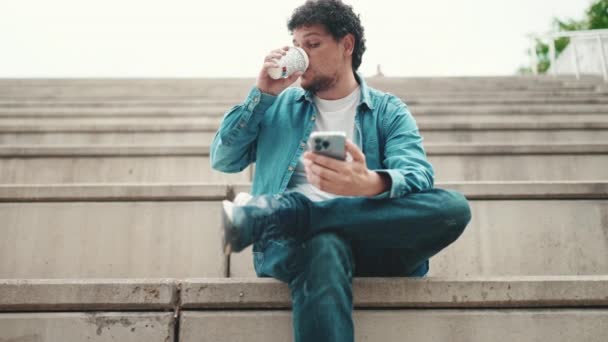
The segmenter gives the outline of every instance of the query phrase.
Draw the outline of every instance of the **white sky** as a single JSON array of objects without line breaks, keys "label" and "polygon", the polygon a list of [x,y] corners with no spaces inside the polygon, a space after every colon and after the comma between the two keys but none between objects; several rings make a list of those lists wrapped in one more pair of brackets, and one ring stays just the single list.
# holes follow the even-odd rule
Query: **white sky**
[{"label": "white sky", "polygon": [[[0,77],[256,77],[266,52],[292,42],[285,23],[295,8],[305,0],[240,0],[236,1],[174,0],[159,1],[149,0],[0,0]],[[581,19],[592,0],[437,0],[433,1],[391,0],[346,0],[360,15],[365,28],[368,48],[360,70],[365,77],[373,74],[380,63],[385,74],[392,76],[512,75],[519,66],[530,61],[524,52],[529,46],[528,33],[543,33],[550,29],[553,17]]]}]

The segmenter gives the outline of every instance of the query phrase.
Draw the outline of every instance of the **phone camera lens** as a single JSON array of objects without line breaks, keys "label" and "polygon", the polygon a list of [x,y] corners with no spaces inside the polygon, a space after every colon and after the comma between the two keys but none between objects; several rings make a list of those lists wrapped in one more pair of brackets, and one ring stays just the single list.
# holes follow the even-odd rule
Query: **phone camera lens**
[{"label": "phone camera lens", "polygon": [[323,147],[326,148],[328,148],[330,145],[329,141],[324,141],[323,143]]},{"label": "phone camera lens", "polygon": [[315,138],[314,142],[317,144],[320,144],[321,143],[321,139],[319,138]]},{"label": "phone camera lens", "polygon": [[316,144],[315,147],[315,151],[320,151],[322,150],[322,146],[318,144]]}]

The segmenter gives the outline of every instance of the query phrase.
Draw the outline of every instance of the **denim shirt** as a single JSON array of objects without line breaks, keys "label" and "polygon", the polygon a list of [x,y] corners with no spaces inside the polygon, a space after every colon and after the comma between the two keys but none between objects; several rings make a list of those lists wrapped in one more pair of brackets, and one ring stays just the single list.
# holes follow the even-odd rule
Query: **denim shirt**
[{"label": "denim shirt", "polygon": [[[210,158],[212,169],[235,174],[255,162],[255,170],[252,187],[252,195],[285,193],[290,179],[302,154],[306,151],[307,141],[313,129],[318,111],[313,101],[313,93],[294,87],[288,88],[276,97],[262,92],[257,87],[253,87],[244,102],[231,108],[225,115],[211,145]],[[376,196],[378,198],[393,198],[433,188],[434,170],[427,160],[417,125],[407,106],[396,96],[368,87],[360,74],[355,74],[361,93],[355,119],[356,134],[354,143],[364,152],[368,169],[388,174],[391,181],[390,189]],[[254,261],[259,275],[260,258],[268,243],[254,244]]]},{"label": "denim shirt", "polygon": [[[290,179],[301,156],[306,151],[307,141],[314,127],[314,121],[318,112],[313,102],[313,94],[300,88],[288,88],[277,96],[265,94],[254,86],[244,102],[231,108],[225,115],[219,129],[214,138],[210,149],[211,165],[213,169],[229,173],[239,172],[255,162],[255,171],[253,181],[252,195],[283,193],[286,189]],[[357,74],[361,92],[360,100],[355,118],[356,135],[354,143],[364,152],[368,169],[387,173],[391,180],[391,188],[377,197],[398,197],[432,188],[434,181],[434,171],[426,156],[415,120],[404,103],[396,96],[368,87],[363,79]]]}]

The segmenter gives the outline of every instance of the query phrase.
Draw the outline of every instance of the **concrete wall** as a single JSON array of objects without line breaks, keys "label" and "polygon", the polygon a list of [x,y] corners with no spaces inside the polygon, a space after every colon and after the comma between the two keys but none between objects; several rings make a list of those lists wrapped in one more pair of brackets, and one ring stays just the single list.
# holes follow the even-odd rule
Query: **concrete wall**
[{"label": "concrete wall", "polygon": [[[576,73],[574,61],[575,56],[576,56],[580,74],[603,75],[601,55],[601,51],[596,37],[589,38],[587,37],[577,37],[571,38],[570,43],[562,52],[555,62],[555,66],[550,67],[548,73],[555,71],[560,75],[572,75]],[[603,45],[605,63],[608,63],[608,35],[601,38]],[[575,52],[575,48],[573,44],[576,44],[576,55]],[[608,69],[608,64],[603,67]]]}]

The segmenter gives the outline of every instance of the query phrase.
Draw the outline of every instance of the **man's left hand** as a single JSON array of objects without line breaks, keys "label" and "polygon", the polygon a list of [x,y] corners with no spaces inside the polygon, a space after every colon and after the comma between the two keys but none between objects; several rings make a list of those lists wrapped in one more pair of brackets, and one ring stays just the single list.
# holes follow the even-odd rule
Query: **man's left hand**
[{"label": "man's left hand", "polygon": [[305,152],[303,162],[305,167],[308,182],[323,191],[338,195],[353,196],[374,196],[388,190],[389,186],[387,179],[376,172],[369,170],[366,165],[365,157],[361,150],[353,143],[347,139],[345,147],[347,152],[352,156],[352,161],[342,161],[311,152]]}]

